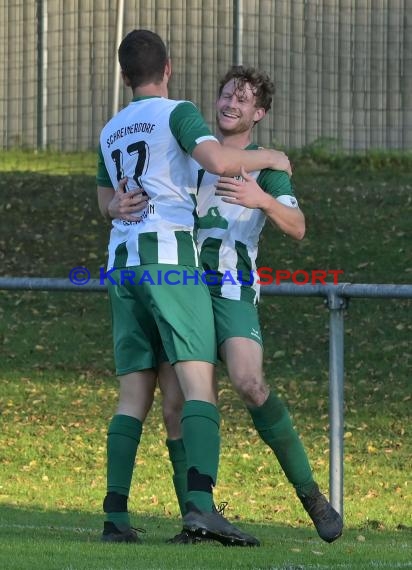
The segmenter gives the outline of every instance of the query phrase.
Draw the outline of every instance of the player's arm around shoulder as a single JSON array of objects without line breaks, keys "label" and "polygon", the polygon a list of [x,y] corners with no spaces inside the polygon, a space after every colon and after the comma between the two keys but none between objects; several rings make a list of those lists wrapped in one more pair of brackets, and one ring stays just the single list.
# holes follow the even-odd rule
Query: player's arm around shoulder
[{"label": "player's arm around shoulder", "polygon": [[283,169],[290,171],[290,162],[284,153],[273,149],[245,150],[222,145],[212,134],[196,106],[192,102],[182,101],[176,106],[171,113],[169,121],[171,132],[181,147],[185,151],[207,171],[214,174],[230,176],[239,175],[242,165],[249,171],[260,170],[264,168]]},{"label": "player's arm around shoulder", "polygon": [[238,176],[241,172],[242,167],[249,171],[253,171],[260,170],[264,168],[273,169],[281,169],[291,173],[289,160],[283,152],[272,149],[246,150],[228,146],[223,146],[217,141],[211,141],[209,140],[197,145],[192,154],[193,158],[205,168],[209,172],[227,177],[234,176]]}]

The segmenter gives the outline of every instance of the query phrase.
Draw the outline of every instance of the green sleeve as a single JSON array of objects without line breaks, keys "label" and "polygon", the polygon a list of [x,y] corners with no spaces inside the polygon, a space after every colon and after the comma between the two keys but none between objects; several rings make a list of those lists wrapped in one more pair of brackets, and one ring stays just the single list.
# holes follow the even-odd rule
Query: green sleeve
[{"label": "green sleeve", "polygon": [[267,169],[263,169],[260,173],[257,179],[257,182],[264,191],[276,198],[282,195],[287,195],[294,196],[294,192],[290,178],[286,172]]},{"label": "green sleeve", "polygon": [[113,188],[113,185],[110,178],[105,165],[103,156],[100,144],[98,150],[97,170],[96,181],[98,186],[104,187],[108,187]]},{"label": "green sleeve", "polygon": [[204,140],[216,140],[216,139],[205,122],[200,112],[193,103],[186,101],[177,105],[170,115],[169,124],[172,133],[184,151],[191,154],[198,143]]}]

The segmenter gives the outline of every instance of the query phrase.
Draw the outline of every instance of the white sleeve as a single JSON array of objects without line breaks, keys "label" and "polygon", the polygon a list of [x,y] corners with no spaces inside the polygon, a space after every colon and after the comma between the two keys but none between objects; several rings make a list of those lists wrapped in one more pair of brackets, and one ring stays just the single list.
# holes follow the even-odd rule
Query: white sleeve
[{"label": "white sleeve", "polygon": [[289,195],[281,195],[276,198],[276,200],[280,202],[282,204],[288,207],[294,208],[298,208],[299,206],[297,199],[293,196]]}]

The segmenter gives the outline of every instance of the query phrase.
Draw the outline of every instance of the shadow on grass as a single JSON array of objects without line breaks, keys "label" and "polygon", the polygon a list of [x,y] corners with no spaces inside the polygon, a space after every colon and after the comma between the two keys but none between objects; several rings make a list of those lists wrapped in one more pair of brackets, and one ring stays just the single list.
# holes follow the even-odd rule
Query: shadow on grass
[{"label": "shadow on grass", "polygon": [[215,570],[221,568],[228,570],[328,570],[332,568],[354,568],[361,570],[377,566],[387,570],[395,568],[410,568],[410,533],[406,531],[352,530],[345,531],[341,539],[330,545],[320,540],[313,529],[295,528],[270,524],[239,524],[242,528],[258,537],[261,542],[261,548],[226,548],[215,542],[191,546],[166,544],[166,539],[180,531],[179,521],[166,516],[148,516],[139,512],[139,523],[147,530],[140,545],[101,544],[100,539],[103,516],[99,514],[71,511],[45,511],[40,508],[27,508],[5,504],[0,506],[0,565],[8,570],[31,570],[36,567],[45,570],[136,570],[140,569],[151,570]]},{"label": "shadow on grass", "polygon": [[[52,538],[72,539],[83,542],[99,542],[103,523],[103,513],[94,514],[77,511],[53,511],[2,504],[0,508],[0,536],[3,540],[8,536],[45,540]],[[284,542],[310,543],[320,541],[312,529],[298,529],[280,525],[266,524],[240,523],[232,521],[241,528],[259,537],[265,546],[264,536],[271,542],[276,537]],[[180,532],[181,528],[180,520],[169,516],[149,515],[145,513],[133,513],[133,518],[139,520],[139,527],[143,528],[144,532],[141,536],[145,544],[164,544],[167,539]],[[216,541],[208,545],[221,546]],[[265,544],[270,547],[274,544]]]}]

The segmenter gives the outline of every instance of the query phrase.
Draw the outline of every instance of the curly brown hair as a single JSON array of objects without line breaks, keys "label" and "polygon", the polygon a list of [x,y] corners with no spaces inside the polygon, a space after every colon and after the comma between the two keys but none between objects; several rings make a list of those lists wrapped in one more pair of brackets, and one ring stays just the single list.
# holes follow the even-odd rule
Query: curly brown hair
[{"label": "curly brown hair", "polygon": [[272,101],[272,96],[276,90],[273,82],[267,74],[252,67],[247,67],[240,65],[233,65],[220,80],[218,91],[218,95],[220,96],[225,85],[234,78],[237,91],[243,92],[246,84],[249,84],[256,99],[256,107],[260,108],[264,108],[266,112],[270,110]]}]

